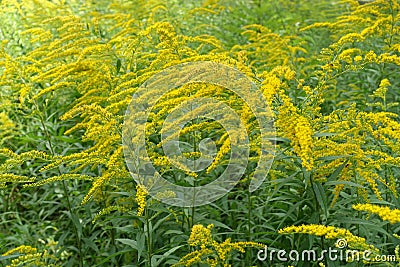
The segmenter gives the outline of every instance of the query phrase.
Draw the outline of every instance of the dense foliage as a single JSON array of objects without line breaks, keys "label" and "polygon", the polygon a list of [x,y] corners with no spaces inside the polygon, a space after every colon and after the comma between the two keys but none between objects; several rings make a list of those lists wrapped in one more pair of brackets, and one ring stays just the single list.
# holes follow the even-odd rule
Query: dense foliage
[{"label": "dense foliage", "polygon": [[[0,247],[0,266],[270,266],[396,266],[400,263],[399,246],[400,205],[398,193],[400,169],[400,106],[400,2],[395,0],[358,1],[243,0],[165,1],[48,1],[2,0],[0,4]],[[181,102],[206,96],[232,106],[244,123],[250,140],[250,160],[245,174],[232,191],[209,205],[185,208],[169,206],[149,196],[148,188],[135,182],[128,170],[123,156],[122,133],[125,111],[139,87],[155,74],[177,64],[196,61],[211,61],[233,67],[248,76],[258,87],[272,111],[276,130],[276,146],[275,157],[267,178],[256,191],[250,192],[251,175],[261,154],[259,126],[247,104],[220,86],[200,83],[183,86],[169,92],[153,107],[146,138],[149,156],[157,170],[171,181],[186,186],[205,184],[215,179],[228,164],[230,141],[221,125],[211,120],[191,120],[181,132],[180,140],[186,144],[184,155],[193,159],[201,156],[201,139],[212,138],[217,145],[218,151],[208,169],[197,173],[184,169],[178,170],[159,147],[164,118]],[[332,248],[370,252],[371,261],[321,259],[306,261],[289,258],[284,262],[275,256],[263,262],[257,256],[266,246],[270,249],[323,251]],[[345,249],[337,240],[346,241]]]}]

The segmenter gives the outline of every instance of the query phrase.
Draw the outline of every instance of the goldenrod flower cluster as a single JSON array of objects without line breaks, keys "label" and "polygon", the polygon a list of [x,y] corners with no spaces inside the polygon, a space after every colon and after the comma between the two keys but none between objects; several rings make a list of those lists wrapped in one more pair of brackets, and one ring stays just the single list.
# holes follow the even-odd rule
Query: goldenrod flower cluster
[{"label": "goldenrod flower cluster", "polygon": [[190,246],[199,248],[181,258],[179,262],[172,266],[192,266],[197,263],[204,263],[210,266],[221,266],[228,267],[232,265],[229,263],[230,255],[232,251],[237,251],[244,253],[246,247],[264,248],[264,244],[253,242],[231,242],[230,238],[220,243],[214,240],[212,235],[211,230],[215,225],[211,224],[206,227],[198,224],[193,226],[188,242]]},{"label": "goldenrod flower cluster", "polygon": [[202,225],[194,225],[192,228],[190,236],[188,241],[189,245],[194,246],[199,246],[204,247],[212,243],[213,239],[212,237],[211,230],[214,226],[215,225],[211,224],[206,227]]},{"label": "goldenrod flower cluster", "polygon": [[314,156],[313,149],[314,145],[313,136],[313,130],[309,121],[306,117],[300,114],[298,110],[293,104],[290,98],[284,95],[282,97],[283,105],[279,107],[279,113],[277,119],[277,125],[281,131],[283,131],[284,136],[290,139],[293,147],[294,152],[298,155],[301,160],[302,165],[305,169],[309,170],[313,170],[314,160]]},{"label": "goldenrod flower cluster", "polygon": [[[303,183],[307,174],[326,189],[327,199],[332,199],[331,208],[340,201],[344,191],[350,189],[353,196],[368,203],[372,199],[382,200],[387,196],[398,198],[397,172],[390,170],[400,167],[400,125],[397,103],[389,100],[397,98],[398,82],[394,77],[400,65],[400,5],[398,0],[377,0],[362,4],[355,0],[340,1],[347,10],[343,15],[332,20],[299,27],[289,35],[278,33],[259,23],[244,26],[240,34],[244,41],[229,47],[212,32],[210,25],[197,25],[190,34],[184,29],[193,25],[180,16],[169,19],[167,2],[158,0],[116,1],[94,3],[74,1],[2,1],[2,16],[12,15],[23,19],[15,33],[18,37],[0,41],[0,188],[10,183],[24,183],[25,187],[40,186],[55,182],[74,180],[92,185],[82,200],[82,205],[92,200],[105,206],[93,219],[116,211],[127,212],[137,207],[137,215],[142,216],[146,208],[148,191],[144,185],[134,184],[125,163],[121,142],[125,111],[140,86],[155,74],[177,64],[200,61],[212,61],[238,69],[258,85],[273,113],[278,135],[279,157],[283,158],[270,173],[271,179],[294,177]],[[148,158],[159,172],[178,183],[186,183],[185,177],[199,184],[212,181],[227,164],[233,138],[243,139],[248,134],[250,143],[249,167],[260,158],[260,130],[251,108],[236,95],[217,85],[198,82],[169,90],[152,108],[145,128]],[[192,121],[168,138],[180,138],[186,146],[182,157],[193,159],[203,156],[198,143],[202,138],[211,136],[218,149],[210,165],[202,172],[194,172],[180,162],[181,158],[168,158],[161,149],[166,140],[160,140],[162,132],[174,127],[178,123],[165,124],[165,119],[180,103],[202,97],[211,97],[232,107],[245,125],[246,131],[230,137],[219,123],[205,119]],[[75,150],[58,154],[39,151],[15,152],[2,146],[13,141],[21,126],[13,116],[13,111],[20,109],[25,113],[42,112],[41,105],[52,101],[69,108],[60,117],[71,126],[64,134],[71,134],[84,145]],[[195,263],[228,266],[232,251],[243,252],[246,247],[264,247],[256,242],[233,242],[229,239],[217,243],[211,232],[212,226],[193,225],[188,243],[194,251],[186,255],[176,264],[189,266]],[[331,239],[345,238],[351,248],[376,250],[365,239],[354,235],[348,229],[312,224],[283,228],[279,233],[304,233]],[[215,15],[229,11],[222,1],[209,0],[187,12],[196,20],[212,21]],[[356,204],[353,209],[376,214],[390,223],[400,222],[398,209],[368,204]],[[306,44],[308,35],[325,29],[329,32],[329,45],[317,52]],[[37,178],[18,172],[22,165],[34,160],[42,164]],[[36,249],[26,246],[4,254],[22,253],[20,262],[39,258]],[[158,192],[157,198],[175,197],[173,191]],[[126,196],[117,196],[112,192],[135,192]],[[20,46],[14,39],[24,44],[23,51],[11,49]],[[302,1],[279,1],[287,6]],[[190,111],[201,114],[202,108]],[[139,142],[134,136],[130,142]],[[63,172],[55,176],[54,170]],[[188,77],[179,77],[180,82]]]},{"label": "goldenrod flower cluster", "polygon": [[130,210],[130,209],[124,206],[120,206],[112,205],[113,206],[109,206],[99,211],[94,217],[92,221],[92,223],[94,223],[102,216],[108,215],[109,214],[114,211],[125,212],[131,211]]},{"label": "goldenrod flower cluster", "polygon": [[142,216],[146,206],[146,197],[148,194],[147,189],[142,185],[137,185],[136,188],[136,197],[135,199],[138,205],[137,215],[140,216]]},{"label": "goldenrod flower cluster", "polygon": [[9,256],[15,254],[21,254],[14,259],[12,259],[10,264],[5,266],[7,267],[28,266],[37,266],[50,267],[61,266],[52,262],[56,262],[57,258],[53,255],[49,254],[47,250],[40,252],[35,248],[30,246],[21,245],[2,254],[2,256]]},{"label": "goldenrod flower cluster", "polygon": [[328,226],[315,224],[308,224],[310,225],[291,226],[283,228],[278,231],[279,234],[291,234],[295,233],[306,234],[323,237],[327,239],[335,239],[344,238],[346,241],[349,248],[357,249],[362,250],[366,250],[379,251],[372,245],[367,244],[365,238],[359,237],[352,234],[349,230],[332,226]]},{"label": "goldenrod flower cluster", "polygon": [[20,246],[15,248],[8,251],[1,255],[3,256],[7,256],[16,253],[24,253],[22,254],[36,253],[37,251],[37,249],[30,246],[22,245]]},{"label": "goldenrod flower cluster", "polygon": [[44,152],[32,150],[32,151],[17,154],[10,150],[3,147],[0,151],[0,156],[7,158],[0,166],[0,187],[4,187],[7,182],[16,183],[28,183],[36,181],[36,177],[28,177],[24,175],[18,175],[11,172],[11,169],[18,168],[24,163],[31,160],[36,160],[49,161],[51,157]]},{"label": "goldenrod flower cluster", "polygon": [[15,134],[15,124],[9,117],[5,112],[0,112],[0,145],[2,145],[7,139],[11,138],[11,136],[14,132]]},{"label": "goldenrod flower cluster", "polygon": [[392,224],[400,222],[400,210],[398,209],[390,209],[389,207],[371,204],[357,204],[352,206],[354,210],[363,211],[367,211],[368,213],[377,214],[382,220],[387,221]]}]

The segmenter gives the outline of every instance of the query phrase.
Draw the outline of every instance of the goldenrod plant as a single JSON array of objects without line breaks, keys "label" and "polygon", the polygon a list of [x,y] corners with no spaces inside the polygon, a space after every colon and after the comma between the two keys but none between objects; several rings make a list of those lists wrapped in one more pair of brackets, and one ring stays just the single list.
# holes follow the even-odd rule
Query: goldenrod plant
[{"label": "goldenrod plant", "polygon": [[[250,1],[218,0],[184,1],[87,1],[65,0],[46,1],[4,0],[0,3],[0,259],[0,266],[256,266],[264,264],[271,266],[395,266],[399,265],[398,212],[400,113],[400,2],[396,0],[285,1],[254,0]],[[143,88],[157,89],[153,79],[178,66],[188,66],[200,62],[207,62],[239,72],[255,87],[268,109],[270,130],[264,129],[252,103],[220,84],[201,81],[207,71],[195,71],[187,76],[164,76],[158,83],[169,84],[177,78],[182,85],[161,93],[160,99],[152,90],[146,95],[139,94]],[[248,140],[247,164],[237,183],[220,198],[201,206],[170,206],[166,200],[180,198],[179,194],[168,188],[153,194],[160,177],[181,187],[196,188],[212,183],[230,166],[235,140]],[[265,263],[256,256],[264,248],[318,252],[339,246],[339,240],[345,241],[348,249],[371,252],[373,256],[396,255],[383,261],[340,261],[327,258],[308,261],[289,258],[285,263],[273,256]],[[140,154],[140,160],[151,162],[156,175],[146,183],[132,171],[124,143],[125,129],[134,126],[146,136],[131,136],[128,141],[137,144],[144,140],[146,154]],[[136,102],[148,116],[142,126],[127,121],[131,109]],[[231,115],[216,116],[229,110],[241,120],[233,136],[223,125],[232,119]],[[164,146],[170,139],[179,143],[180,155],[172,157]],[[261,172],[269,175],[262,181],[254,178],[260,159],[269,162]],[[200,159],[208,164],[203,168],[190,168],[181,162],[195,162]],[[208,106],[185,106],[181,103],[200,103],[200,99],[208,99]],[[182,107],[186,108],[175,123],[168,120]],[[227,76],[216,68],[210,70],[214,79]],[[194,82],[183,83],[191,77],[200,78]],[[267,131],[268,146],[263,135]],[[190,114],[203,115],[193,119]]]},{"label": "goldenrod plant", "polygon": [[2,254],[2,257],[11,259],[9,265],[5,265],[8,267],[27,266],[59,266],[59,259],[52,254],[55,246],[56,242],[52,241],[47,244],[46,243],[47,249],[43,251],[39,251],[34,247],[22,245],[18,247],[11,249],[6,252]]},{"label": "goldenrod plant", "polygon": [[228,239],[220,243],[214,240],[211,231],[211,229],[215,226],[211,224],[206,227],[202,225],[194,225],[191,232],[189,240],[188,239],[189,246],[197,247],[198,249],[182,257],[178,263],[172,266],[192,266],[198,263],[205,263],[211,266],[231,266],[229,263],[230,254],[234,251],[238,251],[244,254],[245,248],[251,248],[251,247],[260,249],[264,247],[262,244],[254,242],[232,242]]}]

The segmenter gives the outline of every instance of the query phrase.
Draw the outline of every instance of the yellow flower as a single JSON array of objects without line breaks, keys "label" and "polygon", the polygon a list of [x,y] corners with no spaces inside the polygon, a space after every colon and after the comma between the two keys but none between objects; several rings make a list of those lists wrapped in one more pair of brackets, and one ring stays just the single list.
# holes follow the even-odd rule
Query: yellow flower
[{"label": "yellow flower", "polygon": [[373,63],[377,63],[378,59],[377,60],[377,56],[374,51],[369,51],[365,56],[365,61],[368,62]]},{"label": "yellow flower", "polygon": [[214,225],[212,224],[211,224],[206,227],[202,225],[198,224],[199,225],[194,225],[192,228],[191,234],[189,238],[188,242],[190,246],[195,246],[199,245],[204,246],[210,244],[212,241],[211,229],[212,229]]},{"label": "yellow flower", "polygon": [[363,61],[362,60],[362,56],[357,55],[357,56],[354,57],[354,61],[357,62]]},{"label": "yellow flower", "polygon": [[322,236],[328,239],[335,239],[344,238],[346,241],[349,248],[364,250],[368,250],[379,251],[372,245],[367,244],[365,238],[359,237],[352,234],[349,230],[332,226],[328,226],[313,224],[308,224],[310,225],[291,226],[283,228],[278,231],[279,234],[288,234],[297,233],[308,234],[316,236]]},{"label": "yellow flower", "polygon": [[387,221],[392,224],[400,222],[400,210],[398,209],[391,209],[388,207],[370,204],[357,204],[352,206],[354,210],[362,211],[366,211],[370,213],[377,214],[382,220]]},{"label": "yellow flower", "polygon": [[300,157],[302,161],[302,165],[308,170],[312,170],[313,166],[313,150],[312,152],[313,146],[313,142],[312,138],[313,132],[310,125],[309,121],[305,117],[299,116],[296,121],[296,124],[294,128],[295,132],[294,150]]},{"label": "yellow flower", "polygon": [[138,205],[137,215],[140,216],[142,216],[146,206],[146,197],[148,194],[148,192],[146,188],[142,185],[137,185],[136,188],[136,197],[135,199]]},{"label": "yellow flower", "polygon": [[390,81],[389,80],[385,78],[386,79],[382,79],[380,83],[379,87],[387,87],[391,85]]},{"label": "yellow flower", "polygon": [[210,266],[231,266],[228,261],[230,257],[230,253],[235,250],[244,253],[246,247],[264,248],[263,244],[255,242],[232,242],[229,238],[224,241],[220,243],[214,240],[211,231],[214,225],[212,223],[206,227],[202,225],[198,224],[193,226],[188,242],[190,246],[194,247],[198,246],[200,248],[188,254],[181,258],[179,262],[172,266],[191,266],[196,263],[204,263]]},{"label": "yellow flower", "polygon": [[37,249],[33,247],[24,245],[22,245],[20,246],[15,248],[8,251],[1,255],[3,256],[7,256],[15,253],[28,254],[36,253],[37,251]]},{"label": "yellow flower", "polygon": [[314,165],[313,148],[313,137],[312,139],[313,131],[311,125],[307,118],[299,114],[296,108],[293,104],[290,98],[285,95],[282,95],[283,100],[284,104],[279,108],[279,112],[278,116],[277,123],[278,128],[282,131],[285,136],[290,139],[293,147],[294,152],[299,156],[302,162],[302,166],[308,170],[312,170]]}]

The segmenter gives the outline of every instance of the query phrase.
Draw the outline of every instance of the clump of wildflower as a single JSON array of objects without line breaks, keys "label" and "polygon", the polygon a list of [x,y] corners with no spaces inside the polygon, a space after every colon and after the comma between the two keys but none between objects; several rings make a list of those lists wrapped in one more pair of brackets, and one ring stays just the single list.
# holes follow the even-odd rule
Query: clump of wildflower
[{"label": "clump of wildflower", "polygon": [[271,73],[275,73],[278,77],[282,77],[286,79],[287,80],[293,80],[295,78],[296,72],[293,70],[289,68],[291,67],[285,66],[276,66],[271,72]]},{"label": "clump of wildflower", "polygon": [[261,90],[269,106],[270,105],[271,107],[274,96],[277,94],[282,83],[278,76],[276,74],[269,72],[265,72],[261,75],[264,79],[262,83]]},{"label": "clump of wildflower", "polygon": [[388,88],[391,84],[389,80],[385,78],[386,79],[382,79],[379,86],[373,93],[370,97],[377,98],[381,100],[382,101],[378,101],[375,103],[369,103],[366,105],[374,107],[379,107],[384,111],[386,111],[388,107],[397,105],[394,103],[387,103],[386,98],[386,96]]},{"label": "clump of wildflower", "polygon": [[284,136],[290,139],[293,147],[294,152],[299,156],[302,162],[303,167],[308,170],[312,170],[314,165],[313,150],[313,138],[312,140],[313,131],[310,123],[307,118],[299,114],[296,108],[293,104],[289,97],[282,95],[283,101],[283,105],[279,109],[279,113],[277,121],[277,125],[279,129],[283,132]]},{"label": "clump of wildflower", "polygon": [[296,141],[294,141],[294,149],[299,156],[302,160],[302,164],[307,170],[311,170],[313,167],[313,162],[312,153],[313,143],[312,136],[313,132],[310,125],[309,121],[305,117],[299,116],[296,121],[295,129],[295,133]]},{"label": "clump of wildflower", "polygon": [[354,57],[354,61],[357,62],[363,61],[362,60],[362,56],[358,55]]},{"label": "clump of wildflower", "polygon": [[129,212],[130,209],[126,207],[122,206],[114,205],[110,206],[109,206],[105,208],[104,208],[97,213],[94,217],[92,221],[92,223],[94,223],[102,216],[108,215],[109,214],[114,211],[127,212]]},{"label": "clump of wildflower", "polygon": [[321,236],[327,239],[337,239],[342,238],[346,240],[348,247],[361,250],[369,250],[378,252],[378,250],[372,245],[367,244],[365,238],[359,237],[352,234],[349,230],[332,226],[327,226],[315,224],[308,224],[310,225],[291,226],[283,228],[278,231],[279,234],[290,234],[295,233],[308,234],[316,236]]},{"label": "clump of wildflower", "polygon": [[365,211],[378,215],[382,220],[387,221],[392,224],[400,222],[400,210],[398,209],[391,209],[388,207],[381,206],[372,204],[357,204],[352,206],[354,210],[361,211]]},{"label": "clump of wildflower", "polygon": [[211,224],[206,227],[202,225],[198,224],[199,225],[194,225],[192,228],[191,234],[189,238],[188,242],[190,246],[195,246],[199,245],[203,247],[211,243],[212,243],[212,237],[211,230],[214,226],[215,225]]},{"label": "clump of wildflower", "polygon": [[246,247],[265,248],[263,244],[255,242],[231,242],[231,239],[227,239],[220,243],[214,240],[212,235],[211,230],[215,225],[211,224],[206,227],[202,225],[198,224],[193,226],[188,242],[190,246],[195,247],[199,247],[198,249],[188,254],[181,258],[179,262],[172,266],[191,266],[196,263],[202,263],[207,264],[210,266],[231,266],[228,262],[232,251],[237,251],[244,253]]},{"label": "clump of wildflower", "polygon": [[384,88],[390,86],[391,84],[389,80],[385,78],[386,79],[382,79],[380,83],[380,86],[378,86]]},{"label": "clump of wildflower", "polygon": [[365,56],[365,62],[372,63],[376,63],[378,62],[378,58],[375,52],[373,51],[369,51]]},{"label": "clump of wildflower", "polygon": [[1,255],[4,256],[8,256],[13,254],[16,253],[24,254],[35,253],[37,252],[37,249],[33,247],[24,245],[22,245],[20,246],[15,248],[8,251]]},{"label": "clump of wildflower", "polygon": [[[35,248],[30,246],[24,245],[9,250],[0,256],[7,257],[5,256],[15,255],[16,257],[11,260],[10,264],[6,265],[6,267],[27,266],[60,266],[49,262],[57,262],[57,258],[53,255],[52,255],[46,250],[40,252]],[[54,245],[54,241],[49,242],[48,246]]]},{"label": "clump of wildflower", "polygon": [[398,262],[399,262],[400,256],[400,247],[398,244],[395,248],[395,255]]},{"label": "clump of wildflower", "polygon": [[142,185],[137,185],[136,188],[136,197],[135,199],[138,204],[138,208],[137,213],[138,216],[142,216],[146,206],[146,197],[148,194],[148,192],[146,188]]}]

